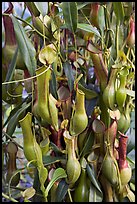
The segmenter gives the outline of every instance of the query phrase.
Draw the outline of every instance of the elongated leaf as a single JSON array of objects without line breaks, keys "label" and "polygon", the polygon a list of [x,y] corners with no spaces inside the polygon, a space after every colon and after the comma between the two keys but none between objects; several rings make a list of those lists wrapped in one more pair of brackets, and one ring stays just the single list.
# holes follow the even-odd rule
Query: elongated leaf
[{"label": "elongated leaf", "polygon": [[51,75],[52,79],[50,81],[50,89],[51,93],[54,97],[55,98],[58,100],[57,88],[57,84],[56,77],[54,70],[52,72],[52,77]]},{"label": "elongated leaf", "polygon": [[14,108],[10,113],[10,114],[4,124],[3,127],[5,127],[9,121],[14,115],[22,106],[22,104],[25,102],[23,102],[21,103]]},{"label": "elongated leaf", "polygon": [[65,74],[68,79],[68,85],[71,93],[72,89],[73,91],[74,85],[74,77],[72,67],[69,63],[70,62],[67,62],[63,63],[63,66]]},{"label": "elongated leaf", "polygon": [[48,172],[47,168],[43,167],[45,166],[42,166],[38,167],[39,176],[39,180],[41,185],[41,187],[40,187],[43,193],[45,192],[45,188],[44,184],[48,176]]},{"label": "elongated leaf", "polygon": [[91,99],[96,98],[98,95],[96,92],[90,89],[85,88],[82,84],[78,83],[78,88],[84,92],[85,94],[86,99],[90,100]]},{"label": "elongated leaf", "polygon": [[9,121],[6,132],[8,135],[12,136],[12,135],[14,132],[17,124],[19,120],[21,115],[25,109],[26,109],[32,104],[30,103],[26,104],[28,105],[24,104],[23,105],[20,109],[17,110],[17,111],[11,118]]},{"label": "elongated leaf", "polygon": [[123,2],[113,2],[113,7],[117,20],[117,22],[122,22],[124,17],[124,13]]},{"label": "elongated leaf", "polygon": [[94,142],[94,135],[91,130],[90,134],[89,134],[84,146],[80,154],[80,157],[84,157],[86,154],[90,153],[92,146]]},{"label": "elongated leaf", "polygon": [[[79,10],[86,6],[86,5],[91,4],[91,2],[87,2],[81,3],[83,2],[77,2],[77,10]],[[57,16],[62,16],[63,14],[63,12],[61,11],[59,12],[58,12]],[[60,5],[59,6],[60,8]]]},{"label": "elongated leaf", "polygon": [[51,188],[53,185],[58,179],[65,178],[67,177],[67,175],[64,169],[62,168],[58,168],[54,171],[53,176],[47,187],[46,186],[45,196],[48,196],[48,193]]},{"label": "elongated leaf", "polygon": [[43,156],[43,161],[44,165],[48,165],[56,163],[61,161],[65,161],[65,156],[61,157],[62,156],[58,156],[54,157],[49,155],[45,155],[47,156]]},{"label": "elongated leaf", "polygon": [[14,55],[10,64],[8,68],[8,71],[6,76],[6,80],[4,81],[11,81],[13,76],[16,65],[16,63],[18,52],[18,47],[17,47]]},{"label": "elongated leaf", "polygon": [[78,15],[77,6],[76,2],[63,2],[62,5],[63,14],[65,22],[65,23],[67,27],[71,32],[75,33],[77,28]]},{"label": "elongated leaf", "polygon": [[23,27],[22,26],[14,16],[13,15],[11,16],[13,23],[16,36],[16,38],[21,55],[22,56],[22,60],[24,60],[24,62],[31,76],[33,76],[35,74],[36,64],[36,60],[35,55],[36,57],[36,51],[33,45],[27,35]]},{"label": "elongated leaf", "polygon": [[40,186],[41,186],[39,178],[39,173],[37,167],[35,173],[34,178],[33,187],[36,191],[36,192],[35,196],[34,196],[32,201],[35,202],[42,202],[43,200],[42,201],[43,197],[42,192],[41,193]]},{"label": "elongated leaf", "polygon": [[89,198],[89,202],[102,202],[103,198],[103,196],[91,183],[90,189]]},{"label": "elongated leaf", "polygon": [[56,154],[56,155],[61,156],[63,155],[62,151],[59,149],[57,145],[56,145],[52,142],[50,142],[50,145],[53,150]]},{"label": "elongated leaf", "polygon": [[97,27],[94,27],[91,25],[83,23],[79,23],[77,24],[77,28],[78,28],[85,31],[94,33],[96,35],[101,38],[101,36],[99,32],[96,28]]},{"label": "elongated leaf", "polygon": [[99,186],[98,182],[95,177],[94,174],[94,173],[90,166],[89,165],[88,163],[86,166],[86,167],[88,175],[91,181],[95,188],[97,188],[97,189],[102,195],[102,192]]},{"label": "elongated leaf", "polygon": [[61,202],[64,198],[67,192],[69,186],[70,185],[66,183],[65,179],[62,179],[59,183],[59,184],[56,191],[56,195],[55,202]]},{"label": "elongated leaf", "polygon": [[35,2],[25,2],[25,4],[26,4],[28,8],[31,13],[32,14],[36,17],[40,15],[40,13],[35,4],[33,3]]},{"label": "elongated leaf", "polygon": [[48,12],[48,2],[34,2],[34,3],[36,7],[42,15],[44,17]]},{"label": "elongated leaf", "polygon": [[98,16],[99,27],[103,33],[104,30],[105,24],[104,12],[104,10],[103,6],[100,6]]}]

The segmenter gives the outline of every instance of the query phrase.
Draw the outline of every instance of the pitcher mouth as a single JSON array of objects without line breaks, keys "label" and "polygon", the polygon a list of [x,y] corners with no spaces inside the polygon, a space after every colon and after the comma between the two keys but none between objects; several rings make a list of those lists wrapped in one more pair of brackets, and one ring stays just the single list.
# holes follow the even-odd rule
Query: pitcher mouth
[{"label": "pitcher mouth", "polygon": [[25,117],[20,120],[19,119],[19,123],[22,123],[28,116],[28,115],[32,116],[32,113],[29,112],[24,116]]},{"label": "pitcher mouth", "polygon": [[85,95],[85,93],[81,90],[77,88],[77,92],[82,95]]},{"label": "pitcher mouth", "polygon": [[[37,68],[35,72],[36,72],[37,77],[40,76],[49,70],[48,70],[52,68],[50,66],[43,65],[43,66],[38,68],[38,69]],[[41,70],[43,70],[42,73]],[[45,68],[46,68],[46,69]],[[45,69],[45,70],[44,70]]]}]

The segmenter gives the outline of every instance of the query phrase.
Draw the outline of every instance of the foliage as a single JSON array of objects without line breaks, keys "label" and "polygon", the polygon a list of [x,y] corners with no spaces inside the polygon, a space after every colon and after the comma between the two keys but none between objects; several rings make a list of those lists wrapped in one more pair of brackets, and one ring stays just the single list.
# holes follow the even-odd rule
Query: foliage
[{"label": "foliage", "polygon": [[[2,54],[2,139],[3,201],[23,202],[75,202],[79,201],[88,202],[135,202],[135,162],[134,158],[135,142],[134,103],[135,95],[135,2],[28,2],[23,3],[7,2],[7,9],[3,8],[2,21],[3,19],[2,36],[3,43]],[[23,158],[23,166],[20,166],[20,153]],[[16,5],[22,9],[19,15],[16,9]],[[22,186],[24,178],[26,186]]]}]

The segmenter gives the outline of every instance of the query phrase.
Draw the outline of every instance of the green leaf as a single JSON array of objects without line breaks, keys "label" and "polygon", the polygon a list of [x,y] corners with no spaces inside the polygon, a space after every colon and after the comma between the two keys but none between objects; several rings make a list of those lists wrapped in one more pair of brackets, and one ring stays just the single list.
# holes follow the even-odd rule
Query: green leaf
[{"label": "green leaf", "polygon": [[98,16],[99,27],[103,33],[104,30],[105,24],[104,12],[104,10],[103,6],[100,6]]},{"label": "green leaf", "polygon": [[40,185],[39,174],[38,169],[36,168],[34,176],[33,187],[36,191],[36,193],[33,199],[33,202],[42,202],[43,200],[43,195],[41,190],[40,189],[41,183]]},{"label": "green leaf", "polygon": [[[86,6],[86,5],[91,4],[91,2],[87,2],[81,3],[83,2],[77,2],[77,10],[79,10]],[[59,12],[58,12],[57,16],[62,16],[63,14],[63,12],[61,11]],[[61,5],[58,6],[61,8]]]},{"label": "green leaf", "polygon": [[94,142],[94,133],[93,135],[92,130],[89,134],[84,146],[80,154],[80,157],[84,157],[86,154],[90,153],[92,147]]},{"label": "green leaf", "polygon": [[54,171],[53,176],[46,188],[45,195],[46,196],[48,196],[48,193],[51,188],[56,181],[62,178],[66,178],[67,176],[67,175],[64,169],[62,168],[58,168]]},{"label": "green leaf", "polygon": [[3,127],[7,126],[6,125],[9,121],[14,115],[22,106],[23,103],[21,103],[15,107],[11,112],[10,110],[10,114],[4,124]]},{"label": "green leaf", "polygon": [[14,115],[10,118],[7,128],[6,133],[11,136],[12,136],[12,135],[14,132],[17,124],[20,119],[20,117],[24,110],[25,110],[32,104],[30,103],[26,104],[28,105],[24,104],[23,104],[21,108],[16,111]]},{"label": "green leaf", "polygon": [[57,145],[56,145],[52,142],[50,142],[50,145],[52,149],[56,154],[57,155],[61,156],[60,155],[62,156],[63,154],[61,150],[59,149]]},{"label": "green leaf", "polygon": [[12,180],[16,175],[20,173],[23,169],[17,169],[12,175],[9,181],[8,186],[8,191],[10,198],[11,196],[11,188],[10,188]]},{"label": "green leaf", "polygon": [[88,175],[90,180],[96,189],[102,194],[102,192],[99,185],[97,180],[94,175],[94,173],[89,164],[86,165],[87,173]]},{"label": "green leaf", "polygon": [[34,3],[36,7],[42,15],[44,17],[46,14],[47,16],[48,10],[48,2],[34,2]]},{"label": "green leaf", "polygon": [[117,20],[117,22],[121,23],[122,22],[124,17],[124,13],[123,2],[113,2],[113,7]]},{"label": "green leaf", "polygon": [[65,179],[62,179],[59,183],[56,191],[56,195],[55,202],[61,202],[64,198],[67,192],[69,186],[70,185],[66,183]]},{"label": "green leaf", "polygon": [[10,64],[8,68],[8,71],[6,76],[6,80],[4,81],[8,82],[6,81],[11,81],[13,76],[16,65],[16,63],[18,52],[18,47],[17,47],[14,55]]},{"label": "green leaf", "polygon": [[68,79],[68,85],[71,93],[74,87],[74,79],[72,67],[69,62],[65,62],[64,64],[63,62],[63,66],[65,74]]},{"label": "green leaf", "polygon": [[103,196],[91,183],[90,189],[89,198],[89,202],[102,202],[103,198]]},{"label": "green leaf", "polygon": [[27,6],[30,12],[36,17],[40,15],[40,13],[35,4],[33,3],[35,2],[25,2],[25,3]]},{"label": "green leaf", "polygon": [[71,32],[75,33],[77,28],[78,16],[77,6],[76,2],[63,2],[62,5],[63,14],[65,22],[65,23],[67,27]]},{"label": "green leaf", "polygon": [[43,156],[43,161],[44,165],[48,165],[56,163],[61,161],[65,161],[65,156],[61,157],[62,156],[58,156],[54,157],[49,155],[45,155],[47,156]]},{"label": "green leaf", "polygon": [[42,192],[44,193],[45,192],[45,188],[44,185],[46,180],[48,176],[48,172],[47,168],[46,168],[43,166],[39,166],[38,169],[39,175],[39,179],[41,186],[42,187],[40,187]]},{"label": "green leaf", "polygon": [[85,88],[82,84],[78,83],[78,88],[84,92],[85,94],[86,99],[90,100],[91,99],[96,98],[98,95],[96,92],[90,89]]},{"label": "green leaf", "polygon": [[23,27],[13,15],[11,17],[13,22],[15,34],[16,34],[16,38],[18,45],[22,58],[23,61],[24,59],[24,62],[31,76],[33,76],[35,74],[36,64],[36,60],[35,55],[36,57],[36,51],[33,45],[27,35]]},{"label": "green leaf", "polygon": [[83,23],[78,23],[77,28],[78,28],[85,31],[94,33],[95,35],[101,38],[101,36],[99,32],[96,27],[94,27],[91,25]]},{"label": "green leaf", "polygon": [[51,93],[54,97],[55,98],[58,100],[57,87],[57,82],[55,73],[54,69],[53,69],[50,82],[50,89]]}]

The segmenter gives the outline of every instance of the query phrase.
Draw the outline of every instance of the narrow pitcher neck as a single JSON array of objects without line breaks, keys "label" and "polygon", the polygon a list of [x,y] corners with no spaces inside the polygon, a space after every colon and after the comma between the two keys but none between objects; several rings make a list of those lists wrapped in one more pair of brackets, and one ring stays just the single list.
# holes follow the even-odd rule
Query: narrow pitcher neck
[{"label": "narrow pitcher neck", "polygon": [[19,121],[22,129],[24,141],[25,142],[29,143],[28,144],[32,142],[33,142],[33,136],[31,127],[32,123],[32,114],[28,112],[26,116],[21,120]]},{"label": "narrow pitcher neck", "polygon": [[17,169],[16,166],[16,154],[9,154],[8,168],[8,171],[15,171]]},{"label": "narrow pitcher neck", "polygon": [[[38,103],[41,103],[46,101],[47,97],[47,96],[49,93],[49,82],[51,74],[51,70],[49,68],[46,72],[45,70],[47,69],[45,66],[41,68],[37,70],[36,69],[37,81],[37,85],[38,99]],[[41,73],[45,71],[45,73],[41,74]],[[37,75],[42,74],[39,76]]]},{"label": "narrow pitcher neck", "polygon": [[73,139],[67,139],[67,149],[68,155],[68,159],[76,159],[75,148],[75,140]]},{"label": "narrow pitcher neck", "polygon": [[85,95],[81,90],[77,90],[76,93],[76,111],[80,113],[83,113],[83,110],[85,113]]},{"label": "narrow pitcher neck", "polygon": [[111,68],[111,71],[109,81],[108,83],[110,86],[115,84],[115,82],[118,70],[117,68]]}]

